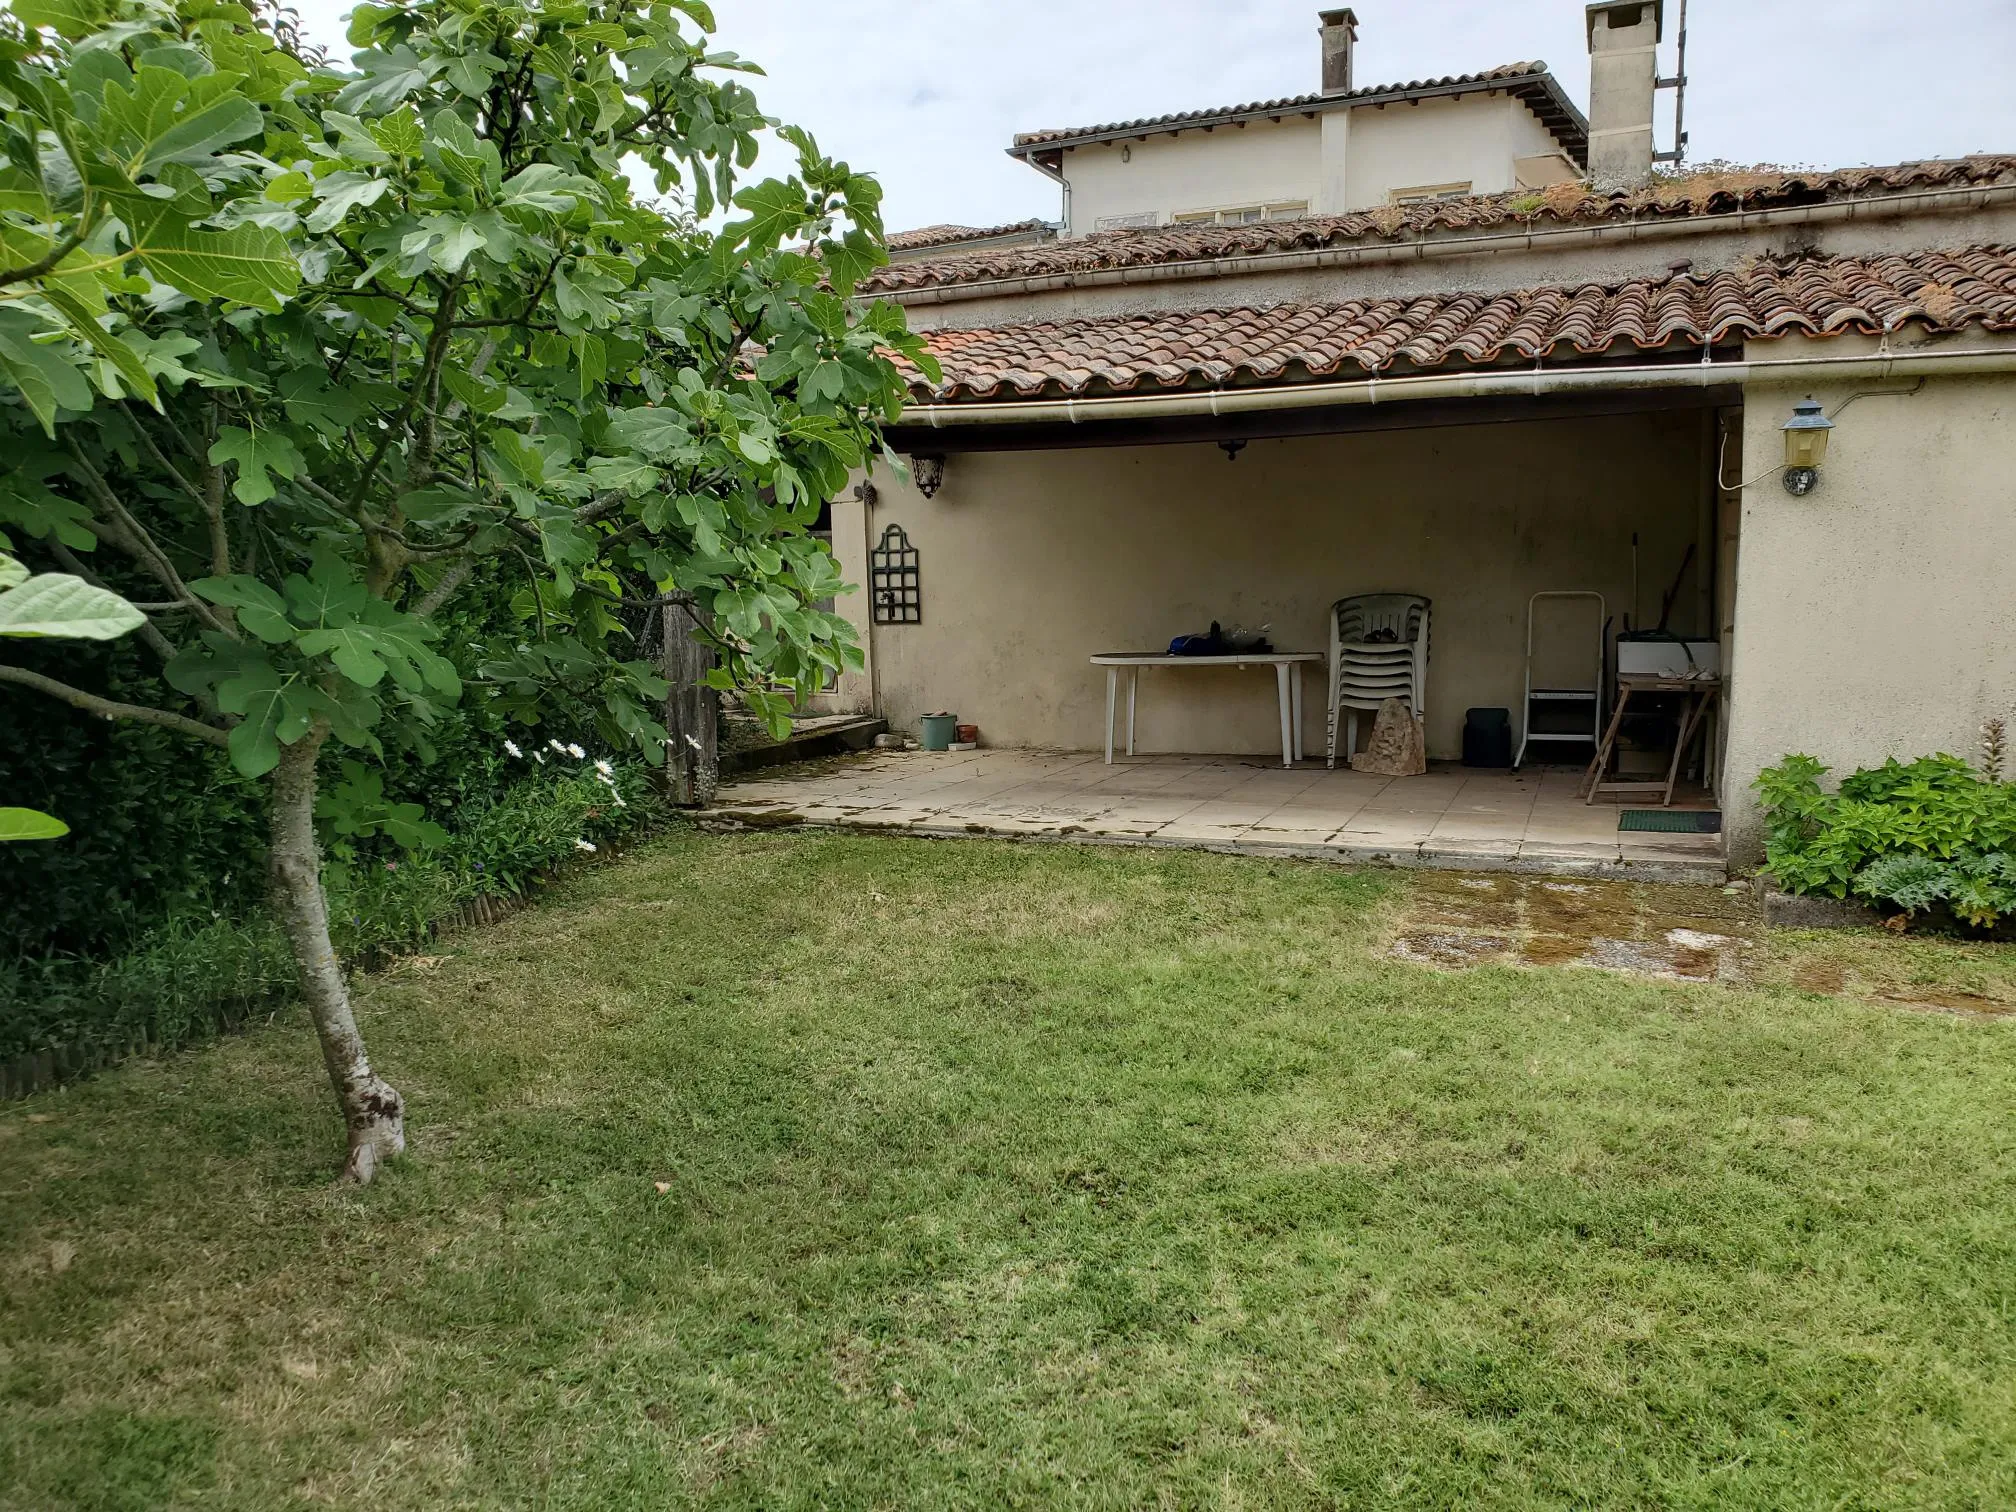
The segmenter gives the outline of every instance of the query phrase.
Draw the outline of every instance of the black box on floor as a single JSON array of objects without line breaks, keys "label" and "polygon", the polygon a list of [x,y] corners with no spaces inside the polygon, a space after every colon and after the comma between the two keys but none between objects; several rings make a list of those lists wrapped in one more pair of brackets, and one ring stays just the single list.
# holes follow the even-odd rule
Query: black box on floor
[{"label": "black box on floor", "polygon": [[1512,763],[1512,740],[1508,708],[1472,708],[1467,710],[1462,743],[1462,764],[1467,767],[1486,768],[1509,768]]}]

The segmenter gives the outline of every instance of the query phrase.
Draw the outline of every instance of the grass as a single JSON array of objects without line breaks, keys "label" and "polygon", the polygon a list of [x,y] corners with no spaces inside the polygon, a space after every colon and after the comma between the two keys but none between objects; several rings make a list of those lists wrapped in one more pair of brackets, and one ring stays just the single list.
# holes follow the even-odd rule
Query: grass
[{"label": "grass", "polygon": [[310,1036],[293,1022],[0,1111],[0,1506],[156,1507],[1992,1507],[2016,1504],[2016,1023],[1907,1011],[1798,989],[1671,985],[1574,970],[1423,971],[1379,950],[1406,878],[1206,855],[768,833],[674,837],[564,884],[548,904],[368,981],[360,1010],[386,1069],[409,1095],[417,1154],[363,1193],[330,1187],[338,1145]]}]

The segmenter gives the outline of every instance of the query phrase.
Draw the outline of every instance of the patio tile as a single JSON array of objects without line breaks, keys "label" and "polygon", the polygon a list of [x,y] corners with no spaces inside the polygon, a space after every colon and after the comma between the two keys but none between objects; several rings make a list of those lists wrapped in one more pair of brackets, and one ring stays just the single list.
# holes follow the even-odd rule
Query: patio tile
[{"label": "patio tile", "polygon": [[1517,859],[1520,851],[1520,841],[1516,838],[1463,837],[1445,839],[1432,837],[1419,848],[1418,859],[1423,865],[1486,870],[1507,867]]},{"label": "patio tile", "polygon": [[1190,814],[1161,827],[1156,833],[1155,838],[1166,841],[1184,841],[1208,845],[1235,845],[1251,831],[1251,825],[1238,823],[1220,824],[1199,822]]},{"label": "patio tile", "polygon": [[723,787],[716,812],[724,819],[754,818],[955,836],[1070,837],[1202,846],[1260,854],[1325,855],[1343,861],[1589,876],[1627,874],[1699,881],[1721,872],[1722,842],[1718,835],[1618,834],[1616,805],[1587,805],[1574,795],[1579,769],[1531,769],[1517,776],[1439,765],[1423,776],[1394,779],[1307,763],[1288,771],[1256,758],[1142,756],[1107,766],[1099,753],[987,751],[948,756],[893,752],[792,777],[786,768]]},{"label": "patio tile", "polygon": [[1524,827],[1515,822],[1507,824],[1471,823],[1444,818],[1428,831],[1425,842],[1430,847],[1504,844],[1515,848],[1527,838]]},{"label": "patio tile", "polygon": [[1275,811],[1271,806],[1240,803],[1210,802],[1195,806],[1179,817],[1181,823],[1212,828],[1247,828],[1259,823]]},{"label": "patio tile", "polygon": [[1609,844],[1548,841],[1529,839],[1521,843],[1519,853],[1521,860],[1552,860],[1589,862],[1600,861],[1614,862],[1620,856],[1620,849],[1614,842]]},{"label": "patio tile", "polygon": [[1424,830],[1419,826],[1408,824],[1381,824],[1357,820],[1330,833],[1327,838],[1330,843],[1343,846],[1374,844],[1381,846],[1404,846],[1416,850],[1427,839]]},{"label": "patio tile", "polygon": [[1165,824],[1181,817],[1200,805],[1198,800],[1181,796],[1171,798],[1157,795],[1128,798],[1110,807],[1105,816],[1110,819]]}]

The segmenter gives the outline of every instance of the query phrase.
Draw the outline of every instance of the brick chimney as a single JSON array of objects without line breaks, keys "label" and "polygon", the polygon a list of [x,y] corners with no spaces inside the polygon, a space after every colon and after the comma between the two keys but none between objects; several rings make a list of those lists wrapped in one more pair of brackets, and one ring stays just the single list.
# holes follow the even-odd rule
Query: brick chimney
[{"label": "brick chimney", "polygon": [[1352,61],[1357,32],[1357,18],[1350,8],[1319,11],[1322,65],[1322,93],[1327,94],[1342,94],[1352,88]]},{"label": "brick chimney", "polygon": [[1650,179],[1654,158],[1653,110],[1657,77],[1657,47],[1663,30],[1663,0],[1601,0],[1585,8],[1591,68],[1589,123],[1589,165],[1591,181],[1600,189],[1631,188]]}]

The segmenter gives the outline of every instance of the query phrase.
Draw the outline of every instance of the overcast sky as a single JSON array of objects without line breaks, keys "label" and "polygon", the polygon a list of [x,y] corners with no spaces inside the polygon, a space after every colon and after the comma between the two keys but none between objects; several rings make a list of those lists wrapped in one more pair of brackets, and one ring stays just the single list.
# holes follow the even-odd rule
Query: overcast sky
[{"label": "overcast sky", "polygon": [[[882,177],[890,231],[941,222],[989,225],[1060,212],[1056,187],[1003,153],[1015,131],[1087,124],[1315,91],[1320,85],[1315,5],[1288,0],[892,0],[714,0],[720,44],[762,65],[769,77],[751,81],[767,113],[810,128],[826,150]],[[2016,99],[2008,64],[2016,55],[2016,0],[1950,0],[1922,11],[1894,0],[1694,0],[1689,9],[1689,157],[1833,167],[2016,149]],[[1370,85],[1479,70],[1516,59],[1545,59],[1578,105],[1587,105],[1587,63],[1580,0],[1361,0],[1356,82]],[[352,0],[295,0],[312,35],[344,56],[341,20]],[[1676,0],[1669,0],[1661,73],[1672,73]],[[1662,94],[1660,148],[1671,146],[1670,94]]]}]

